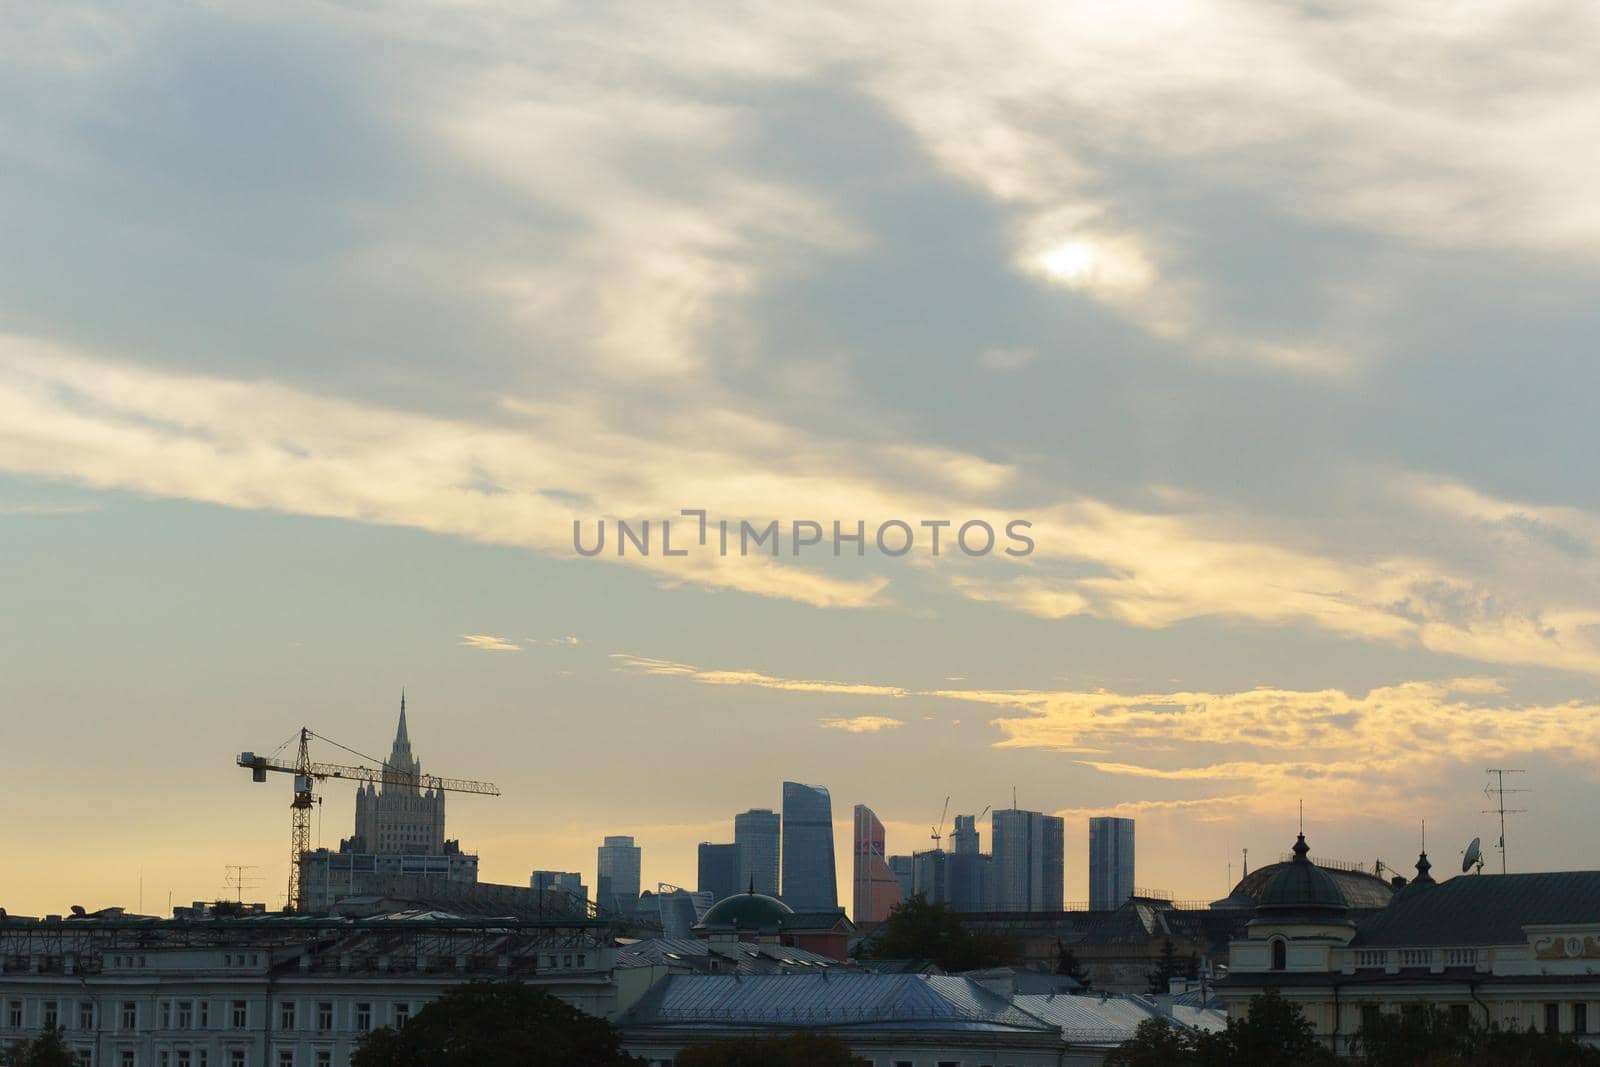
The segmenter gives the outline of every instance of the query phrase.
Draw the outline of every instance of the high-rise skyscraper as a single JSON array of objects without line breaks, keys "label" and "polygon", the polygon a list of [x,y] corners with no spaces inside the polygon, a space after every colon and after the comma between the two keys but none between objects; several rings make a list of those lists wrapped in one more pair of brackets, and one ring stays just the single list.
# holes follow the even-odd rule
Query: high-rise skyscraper
[{"label": "high-rise skyscraper", "polygon": [[955,828],[951,835],[951,851],[957,854],[977,854],[979,850],[979,833],[976,828],[976,817],[971,815],[957,815],[954,820]]},{"label": "high-rise skyscraper", "polygon": [[354,837],[347,842],[347,851],[360,852],[441,855],[445,853],[445,796],[443,791],[419,789],[415,779],[422,774],[421,761],[413,756],[408,736],[405,698],[402,694],[396,735],[386,767],[401,774],[383,774],[380,785],[369,782],[357,788]]},{"label": "high-rise skyscraper", "polygon": [[1134,892],[1135,862],[1135,824],[1132,818],[1094,817],[1089,819],[1089,900],[1091,910],[1113,910],[1131,898]]},{"label": "high-rise skyscraper", "polygon": [[951,835],[952,849],[949,857],[946,890],[949,905],[956,911],[973,912],[987,909],[987,887],[991,862],[991,857],[980,852],[980,834],[976,827],[976,817],[971,815],[956,815],[955,828]]},{"label": "high-rise skyscraper", "polygon": [[885,852],[885,833],[883,825],[868,807],[858,804],[854,807],[853,872],[853,919],[856,923],[884,921],[901,898],[899,882],[888,864]]},{"label": "high-rise skyscraper", "polygon": [[992,859],[991,863],[992,897],[990,908],[999,911],[1060,911],[1063,906],[1063,820],[1037,812],[1010,809],[993,811],[991,818]]},{"label": "high-rise skyscraper", "polygon": [[701,842],[698,847],[698,891],[711,894],[711,903],[745,890],[745,886],[740,883],[743,872],[743,849],[738,843],[720,844]]},{"label": "high-rise skyscraper", "polygon": [[596,899],[599,906],[624,914],[631,914],[636,911],[639,899],[642,850],[635,845],[633,836],[606,836],[598,851],[597,885],[612,899]]},{"label": "high-rise skyscraper", "polygon": [[581,875],[576,872],[561,872],[546,870],[534,870],[530,876],[530,889],[541,898],[545,892],[560,892],[576,903],[585,903],[588,898],[588,888],[581,883]]},{"label": "high-rise skyscraper", "polygon": [[837,890],[830,794],[826,788],[785,781],[782,786],[782,900],[796,911],[823,911],[837,908]]},{"label": "high-rise skyscraper", "polygon": [[780,853],[780,817],[770,809],[752,809],[734,816],[735,841],[743,850],[743,862],[739,882],[739,889],[753,888],[755,892],[775,897],[779,895]]},{"label": "high-rise skyscraper", "polygon": [[902,899],[908,899],[915,892],[914,879],[914,857],[910,855],[892,855],[887,858],[888,864],[896,879],[900,889]]}]

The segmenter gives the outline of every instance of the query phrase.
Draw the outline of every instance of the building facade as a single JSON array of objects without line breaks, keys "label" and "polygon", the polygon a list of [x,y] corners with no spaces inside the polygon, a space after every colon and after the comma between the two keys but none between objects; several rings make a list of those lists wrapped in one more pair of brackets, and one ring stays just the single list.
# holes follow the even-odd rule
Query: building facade
[{"label": "building facade", "polygon": [[1092,817],[1089,821],[1089,906],[1092,911],[1114,910],[1134,895],[1135,881],[1135,824],[1132,818]]},{"label": "building facade", "polygon": [[901,899],[900,884],[888,863],[885,850],[885,832],[882,823],[868,807],[859,804],[854,807],[853,864],[853,920],[858,923],[876,923],[885,920]]},{"label": "building facade", "polygon": [[454,840],[445,842],[445,851],[437,854],[421,853],[373,853],[319,849],[305,854],[301,871],[301,897],[307,910],[324,911],[343,898],[377,892],[394,878],[421,879],[456,885],[475,885],[478,880],[478,858],[475,854],[461,853]]},{"label": "building facade", "polygon": [[530,873],[529,887],[536,895],[541,896],[548,892],[557,892],[579,901],[588,901],[588,887],[582,883],[581,874],[577,872],[563,872],[544,870],[536,870]]},{"label": "building facade", "polygon": [[1297,1005],[1329,1048],[1344,1055],[1352,1052],[1352,1038],[1365,1022],[1418,1005],[1434,1005],[1462,1020],[1575,1034],[1589,1044],[1600,1044],[1600,870],[1507,875],[1459,875],[1441,883],[1434,881],[1425,852],[1419,858],[1416,877],[1397,891],[1385,907],[1358,912],[1346,906],[1330,874],[1311,862],[1303,834],[1294,847],[1294,860],[1272,876],[1242,937],[1231,944],[1229,973],[1217,988],[1230,1014],[1247,1011],[1250,998],[1272,988]]},{"label": "building facade", "polygon": [[600,892],[596,902],[602,907],[620,914],[631,914],[637,909],[640,892],[642,850],[636,845],[632,836],[614,835],[605,837],[597,856],[597,880]]},{"label": "building facade", "polygon": [[698,891],[709,895],[711,904],[749,887],[739,884],[745,867],[743,848],[736,843],[717,844],[703,842],[698,845]]},{"label": "building facade", "polygon": [[837,885],[830,794],[825,787],[785,781],[782,786],[782,886],[781,899],[798,911],[824,910],[837,908]]},{"label": "building facade", "polygon": [[408,737],[405,698],[402,694],[397,731],[385,769],[391,773],[385,773],[379,783],[366,783],[357,789],[354,836],[341,844],[341,851],[360,853],[442,855],[446,849],[445,824],[445,795],[443,790],[422,789],[415,783],[422,772],[422,762],[413,755]]},{"label": "building facade", "polygon": [[998,911],[1060,911],[1063,906],[1064,823],[1061,818],[1031,811],[1008,809],[993,811],[991,817],[991,838],[992,844],[990,909]]},{"label": "building facade", "polygon": [[751,809],[734,817],[735,841],[743,849],[744,863],[740,877],[741,888],[753,888],[755,892],[776,897],[780,891],[780,856],[781,824],[779,815],[769,809]]}]

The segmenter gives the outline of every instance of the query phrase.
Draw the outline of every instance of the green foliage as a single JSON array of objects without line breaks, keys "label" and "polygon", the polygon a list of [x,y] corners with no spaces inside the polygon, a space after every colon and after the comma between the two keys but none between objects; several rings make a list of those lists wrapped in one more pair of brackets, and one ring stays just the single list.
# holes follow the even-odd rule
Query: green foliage
[{"label": "green foliage", "polygon": [[386,1027],[367,1034],[352,1058],[350,1067],[566,1067],[573,1064],[613,1067],[643,1063],[621,1051],[620,1034],[609,1022],[589,1015],[548,994],[518,982],[476,982],[455,987],[427,1006],[398,1030]]},{"label": "green foliage", "polygon": [[791,1034],[699,1043],[685,1047],[673,1060],[675,1067],[856,1067],[870,1062],[854,1056],[846,1042],[835,1036],[805,1032],[796,1032]]},{"label": "green foliage", "polygon": [[62,1027],[43,1029],[37,1038],[19,1044],[8,1052],[0,1052],[0,1063],[12,1067],[75,1067],[79,1059],[65,1044]]},{"label": "green foliage", "polygon": [[1086,968],[1076,956],[1074,951],[1063,942],[1058,941],[1058,957],[1055,969],[1055,974],[1070,977],[1078,983],[1085,992],[1091,988],[1092,980]]},{"label": "green foliage", "polygon": [[1147,1019],[1138,1026],[1135,1036],[1111,1051],[1103,1062],[1108,1067],[1170,1067],[1197,1063],[1195,1038],[1190,1032],[1180,1029],[1158,1019]]},{"label": "green foliage", "polygon": [[1332,1053],[1315,1038],[1312,1026],[1296,1006],[1273,992],[1251,999],[1248,1016],[1229,1019],[1226,1030],[1215,1033],[1181,1031],[1155,1019],[1141,1024],[1134,1037],[1111,1052],[1105,1063],[1119,1067],[1314,1067],[1338,1062]]},{"label": "green foliage", "polygon": [[897,905],[877,932],[869,951],[869,959],[930,959],[946,971],[952,973],[1008,964],[1016,959],[1015,947],[1000,935],[985,931],[968,929],[947,903],[929,903],[924,894],[918,893]]},{"label": "green foliage", "polygon": [[1356,1033],[1355,1048],[1366,1067],[1411,1067],[1420,1063],[1433,1067],[1526,1067],[1600,1065],[1600,1050],[1584,1045],[1570,1035],[1484,1025],[1474,1014],[1465,1024],[1452,1018],[1447,1011],[1427,1004],[1399,1013],[1383,1013],[1372,1025],[1365,1025]]}]

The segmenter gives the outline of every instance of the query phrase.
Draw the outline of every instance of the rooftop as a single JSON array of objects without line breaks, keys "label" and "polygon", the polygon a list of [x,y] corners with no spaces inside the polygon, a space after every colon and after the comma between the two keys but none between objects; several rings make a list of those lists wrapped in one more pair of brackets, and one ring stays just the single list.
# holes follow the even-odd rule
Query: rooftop
[{"label": "rooftop", "polygon": [[1430,886],[1417,886],[1399,894],[1389,907],[1358,920],[1353,946],[1430,946],[1509,945],[1526,942],[1525,925],[1600,923],[1600,870],[1497,875],[1460,875]]}]

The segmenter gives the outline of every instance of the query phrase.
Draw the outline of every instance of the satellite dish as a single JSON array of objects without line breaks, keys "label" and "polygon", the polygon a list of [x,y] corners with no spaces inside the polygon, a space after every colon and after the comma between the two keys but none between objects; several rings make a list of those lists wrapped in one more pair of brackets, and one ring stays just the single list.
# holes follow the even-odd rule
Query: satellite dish
[{"label": "satellite dish", "polygon": [[1474,837],[1467,847],[1465,851],[1461,869],[1464,874],[1476,865],[1481,868],[1482,860],[1480,838]]}]

